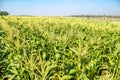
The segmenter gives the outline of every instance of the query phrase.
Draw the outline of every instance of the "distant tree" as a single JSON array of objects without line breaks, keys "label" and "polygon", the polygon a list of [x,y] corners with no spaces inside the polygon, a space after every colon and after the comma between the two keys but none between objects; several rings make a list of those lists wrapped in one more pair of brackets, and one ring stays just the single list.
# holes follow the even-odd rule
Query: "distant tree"
[{"label": "distant tree", "polygon": [[0,16],[6,16],[10,14],[6,11],[0,11]]}]

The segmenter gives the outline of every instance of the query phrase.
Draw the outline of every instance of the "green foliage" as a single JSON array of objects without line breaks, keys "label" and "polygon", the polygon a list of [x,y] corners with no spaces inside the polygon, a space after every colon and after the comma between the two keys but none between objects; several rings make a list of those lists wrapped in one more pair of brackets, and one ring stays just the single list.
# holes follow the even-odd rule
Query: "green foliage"
[{"label": "green foliage", "polygon": [[13,17],[7,16],[9,17],[0,18],[0,76],[2,79],[17,80],[104,80],[119,80],[120,78],[120,28],[120,24],[114,23],[109,21],[105,21],[103,22],[91,20],[75,18],[53,17]]},{"label": "green foliage", "polygon": [[0,15],[2,16],[6,16],[10,14],[9,13],[5,11],[0,11]]}]

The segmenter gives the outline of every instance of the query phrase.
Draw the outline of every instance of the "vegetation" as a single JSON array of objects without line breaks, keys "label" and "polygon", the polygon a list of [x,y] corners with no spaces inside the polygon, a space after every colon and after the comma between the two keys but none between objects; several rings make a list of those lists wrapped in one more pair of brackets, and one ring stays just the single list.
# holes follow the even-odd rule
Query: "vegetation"
[{"label": "vegetation", "polygon": [[1,17],[0,20],[0,75],[1,79],[18,80],[119,80],[120,78],[120,24],[109,21],[102,21],[102,22],[94,20],[89,20],[82,18],[75,18],[53,17],[15,17],[8,16],[4,17]]},{"label": "vegetation", "polygon": [[101,18],[105,17],[110,18],[120,18],[120,15],[116,16],[112,15],[71,15],[71,17],[88,17],[97,18]]},{"label": "vegetation", "polygon": [[6,16],[10,14],[6,11],[0,11],[0,16]]}]

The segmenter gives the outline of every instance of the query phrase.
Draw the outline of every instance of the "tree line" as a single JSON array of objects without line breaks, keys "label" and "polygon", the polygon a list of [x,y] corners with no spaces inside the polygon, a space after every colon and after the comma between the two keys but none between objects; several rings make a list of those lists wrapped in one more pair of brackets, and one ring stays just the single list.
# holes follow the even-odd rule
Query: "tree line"
[{"label": "tree line", "polygon": [[69,17],[87,17],[88,18],[93,17],[94,18],[101,17],[114,18],[120,18],[120,16],[115,15],[117,16],[112,15],[114,16],[110,15],[72,15]]},{"label": "tree line", "polygon": [[6,16],[10,14],[6,11],[0,11],[0,16]]}]

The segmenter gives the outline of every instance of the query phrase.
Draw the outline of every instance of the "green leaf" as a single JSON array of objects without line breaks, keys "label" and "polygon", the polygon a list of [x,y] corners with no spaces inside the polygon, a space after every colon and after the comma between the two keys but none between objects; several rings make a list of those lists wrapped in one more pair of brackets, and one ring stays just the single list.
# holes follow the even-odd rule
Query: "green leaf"
[{"label": "green leaf", "polygon": [[62,78],[62,80],[68,80],[72,78],[72,76],[68,75],[64,75]]},{"label": "green leaf", "polygon": [[7,79],[9,80],[13,80],[16,75],[17,74],[15,74],[11,76]]},{"label": "green leaf", "polygon": [[79,71],[76,69],[71,69],[69,73],[69,74],[73,74]]}]

